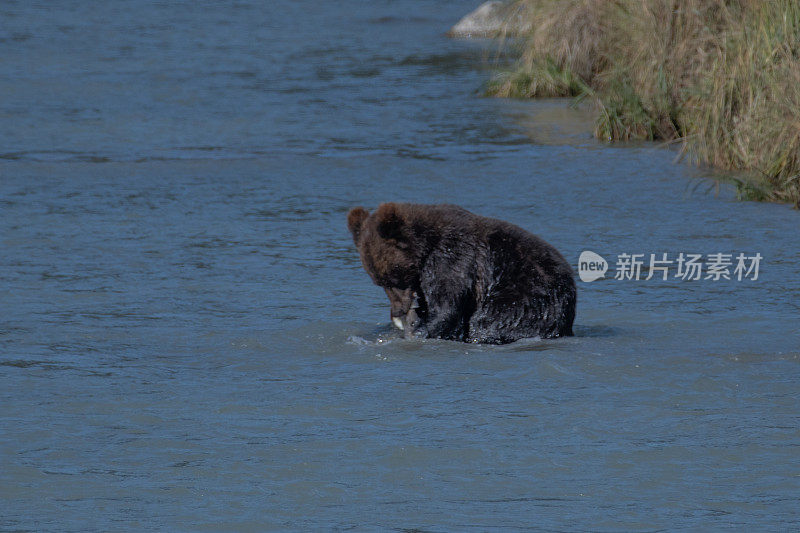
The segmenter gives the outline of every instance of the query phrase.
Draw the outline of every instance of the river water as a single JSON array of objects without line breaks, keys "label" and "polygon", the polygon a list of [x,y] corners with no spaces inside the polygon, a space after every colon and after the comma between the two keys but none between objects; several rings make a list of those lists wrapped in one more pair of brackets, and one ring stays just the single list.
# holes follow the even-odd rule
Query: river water
[{"label": "river water", "polygon": [[[0,473],[0,530],[395,530],[414,531],[553,530],[796,529],[800,521],[800,259],[797,212],[780,205],[736,202],[732,188],[716,185],[714,172],[675,161],[676,152],[649,144],[610,146],[590,138],[590,115],[561,101],[519,102],[480,98],[479,90],[488,77],[486,43],[447,40],[442,33],[476,3],[423,0],[238,2],[212,6],[191,2],[5,2],[0,5]],[[575,338],[492,346],[400,339],[390,326],[388,300],[362,270],[344,221],[349,208],[388,200],[452,203],[518,224],[553,243],[577,269],[580,252],[594,250],[611,264],[605,279],[580,283]],[[762,254],[758,278],[681,280],[673,266],[668,279],[613,279],[621,254],[653,254]]]}]

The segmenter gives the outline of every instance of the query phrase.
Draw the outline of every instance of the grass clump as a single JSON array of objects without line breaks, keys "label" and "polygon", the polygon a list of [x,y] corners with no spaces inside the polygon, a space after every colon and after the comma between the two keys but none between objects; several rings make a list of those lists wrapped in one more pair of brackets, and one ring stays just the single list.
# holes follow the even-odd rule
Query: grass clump
[{"label": "grass clump", "polygon": [[549,57],[530,65],[526,68],[502,73],[489,82],[488,91],[494,96],[518,98],[579,96],[588,90],[583,80],[575,75],[571,70],[560,67]]},{"label": "grass clump", "polygon": [[784,0],[517,0],[514,6],[530,20],[530,33],[522,39],[519,63],[513,71],[498,75],[489,86],[490,95],[518,97],[575,96],[592,99],[599,108],[595,136],[612,141],[629,139],[680,140],[692,160],[728,169],[748,171],[754,177],[740,182],[740,192],[747,198],[790,202],[800,206],[800,1]]},{"label": "grass clump", "polygon": [[609,13],[606,5],[610,0],[516,0],[509,12],[509,19],[524,17],[527,21],[526,26],[531,28],[523,42],[518,66],[515,70],[501,74],[489,84],[489,94],[505,97],[533,97],[578,96],[587,90],[586,82],[602,70],[601,39],[605,31],[605,16]]}]

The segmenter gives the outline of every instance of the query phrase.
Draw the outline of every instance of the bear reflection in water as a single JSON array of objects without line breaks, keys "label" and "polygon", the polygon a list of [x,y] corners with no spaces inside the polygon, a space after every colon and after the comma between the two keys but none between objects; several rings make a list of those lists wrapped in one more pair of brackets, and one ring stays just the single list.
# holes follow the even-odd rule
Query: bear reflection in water
[{"label": "bear reflection in water", "polygon": [[480,343],[502,344],[528,337],[550,338],[571,335],[576,305],[576,287],[571,267],[556,249],[538,237],[510,223],[476,215],[458,206],[385,203],[371,214],[362,207],[353,208],[348,214],[348,225],[365,269],[376,284],[384,288],[391,304],[391,320],[409,337],[417,336]]}]

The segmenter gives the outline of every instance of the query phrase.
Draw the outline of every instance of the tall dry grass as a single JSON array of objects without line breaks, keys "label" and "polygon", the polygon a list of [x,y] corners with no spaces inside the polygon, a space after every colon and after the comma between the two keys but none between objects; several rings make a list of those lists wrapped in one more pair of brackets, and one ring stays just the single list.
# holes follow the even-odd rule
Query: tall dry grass
[{"label": "tall dry grass", "polygon": [[492,82],[490,90],[494,95],[506,97],[578,96],[587,88],[585,84],[605,68],[602,43],[608,33],[607,20],[613,0],[515,0],[511,12],[516,17],[525,17],[530,23],[531,31],[523,39],[519,63],[516,69],[502,74]]},{"label": "tall dry grass", "polygon": [[511,97],[576,96],[593,99],[599,110],[595,134],[606,140],[643,139],[680,140],[692,159],[724,168],[748,171],[748,177],[739,183],[742,194],[749,198],[792,202],[800,206],[800,1],[785,0],[517,0],[514,7],[531,21],[531,33],[522,40],[520,59],[516,69],[498,76],[488,88],[492,94]]}]

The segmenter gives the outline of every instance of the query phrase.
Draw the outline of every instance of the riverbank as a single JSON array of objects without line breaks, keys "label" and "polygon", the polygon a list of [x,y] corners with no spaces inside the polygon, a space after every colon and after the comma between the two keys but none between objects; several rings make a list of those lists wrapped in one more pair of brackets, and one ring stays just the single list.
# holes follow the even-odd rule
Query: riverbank
[{"label": "riverbank", "polygon": [[516,42],[520,47],[520,58],[515,68],[499,74],[489,84],[488,94],[503,97],[571,96],[594,101],[598,111],[594,131],[597,137],[608,141],[642,139],[680,142],[691,161],[744,172],[744,178],[736,184],[743,199],[789,202],[800,208],[800,5],[790,0],[767,2],[744,0],[644,0],[518,0],[510,6],[515,22],[522,16],[532,28]]}]

